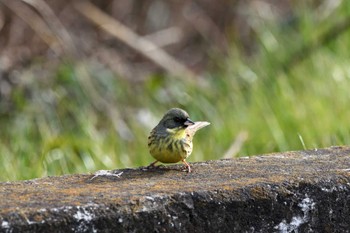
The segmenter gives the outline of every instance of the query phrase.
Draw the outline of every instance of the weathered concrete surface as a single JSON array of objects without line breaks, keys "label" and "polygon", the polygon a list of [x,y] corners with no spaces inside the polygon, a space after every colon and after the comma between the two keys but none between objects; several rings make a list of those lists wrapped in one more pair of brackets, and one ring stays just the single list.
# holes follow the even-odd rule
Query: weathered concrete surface
[{"label": "weathered concrete surface", "polygon": [[180,165],[172,166],[149,170],[137,169],[130,169],[115,171],[116,173],[123,172],[120,177],[100,177],[90,180],[93,175],[71,175],[8,183],[0,183],[0,228],[1,232],[113,232],[297,232],[350,232],[350,147],[332,147],[334,148],[272,154],[247,158],[192,163],[194,172],[190,174],[179,171]]}]

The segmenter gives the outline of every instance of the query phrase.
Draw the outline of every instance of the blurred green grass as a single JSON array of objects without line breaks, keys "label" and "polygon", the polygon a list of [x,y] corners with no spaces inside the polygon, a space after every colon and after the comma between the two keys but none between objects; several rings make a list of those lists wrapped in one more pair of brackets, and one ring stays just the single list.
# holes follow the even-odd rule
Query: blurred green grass
[{"label": "blurred green grass", "polygon": [[[348,7],[341,7],[334,13],[337,17],[330,16],[325,20],[316,19],[314,14],[300,9],[297,23],[282,26],[275,22],[264,22],[256,26],[256,31],[259,42],[256,53],[250,57],[243,54],[238,43],[233,42],[227,58],[215,57],[210,72],[204,74],[204,79],[186,83],[173,77],[159,74],[151,76],[143,82],[134,82],[118,77],[98,62],[64,62],[47,77],[38,77],[36,70],[43,68],[40,63],[33,64],[31,69],[19,76],[26,85],[16,87],[11,96],[14,104],[13,111],[0,114],[0,181],[24,179],[60,174],[91,172],[100,169],[112,169],[147,165],[153,160],[147,150],[147,135],[166,110],[172,107],[180,107],[186,109],[193,120],[205,120],[211,122],[210,126],[197,133],[194,142],[194,151],[189,159],[190,162],[213,159],[220,159],[237,140],[242,140],[237,152],[227,155],[231,157],[253,155],[264,153],[350,144],[350,113],[348,109],[350,97],[349,89],[350,85],[350,32],[346,31],[328,43],[318,47],[293,65],[287,62],[303,45],[317,41],[318,36],[344,18],[350,15]],[[247,132],[247,140],[236,137]],[[90,74],[84,76],[82,70]]]}]

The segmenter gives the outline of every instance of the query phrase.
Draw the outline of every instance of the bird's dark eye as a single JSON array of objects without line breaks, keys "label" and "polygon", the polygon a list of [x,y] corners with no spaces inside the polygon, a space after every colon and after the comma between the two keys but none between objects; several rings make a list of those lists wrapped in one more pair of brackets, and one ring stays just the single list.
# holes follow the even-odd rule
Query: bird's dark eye
[{"label": "bird's dark eye", "polygon": [[176,122],[181,122],[181,119],[177,117],[173,120]]}]

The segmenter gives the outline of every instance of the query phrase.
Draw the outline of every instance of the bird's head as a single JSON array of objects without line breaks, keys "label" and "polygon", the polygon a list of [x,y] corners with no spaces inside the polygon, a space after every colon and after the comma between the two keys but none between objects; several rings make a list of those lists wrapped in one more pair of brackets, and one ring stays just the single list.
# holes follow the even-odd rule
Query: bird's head
[{"label": "bird's head", "polygon": [[177,108],[173,108],[168,111],[165,114],[162,119],[159,123],[159,125],[162,125],[168,132],[182,130],[180,129],[185,129],[189,126],[195,124],[189,117],[188,113],[185,111],[181,109]]}]

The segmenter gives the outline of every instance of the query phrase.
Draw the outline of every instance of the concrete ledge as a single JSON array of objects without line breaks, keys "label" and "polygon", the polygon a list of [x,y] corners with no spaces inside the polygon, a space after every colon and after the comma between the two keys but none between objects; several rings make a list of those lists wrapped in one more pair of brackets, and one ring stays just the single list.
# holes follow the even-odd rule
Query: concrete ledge
[{"label": "concrete ledge", "polygon": [[100,176],[91,180],[92,175],[70,175],[58,177],[51,177],[19,182],[0,183],[0,232],[181,232],[335,232],[345,232],[350,230],[350,147],[333,147],[325,149],[280,153],[254,157],[193,163],[193,173],[180,172],[181,166],[177,165],[148,170],[142,168],[118,170],[115,174],[123,173],[119,176]]}]

